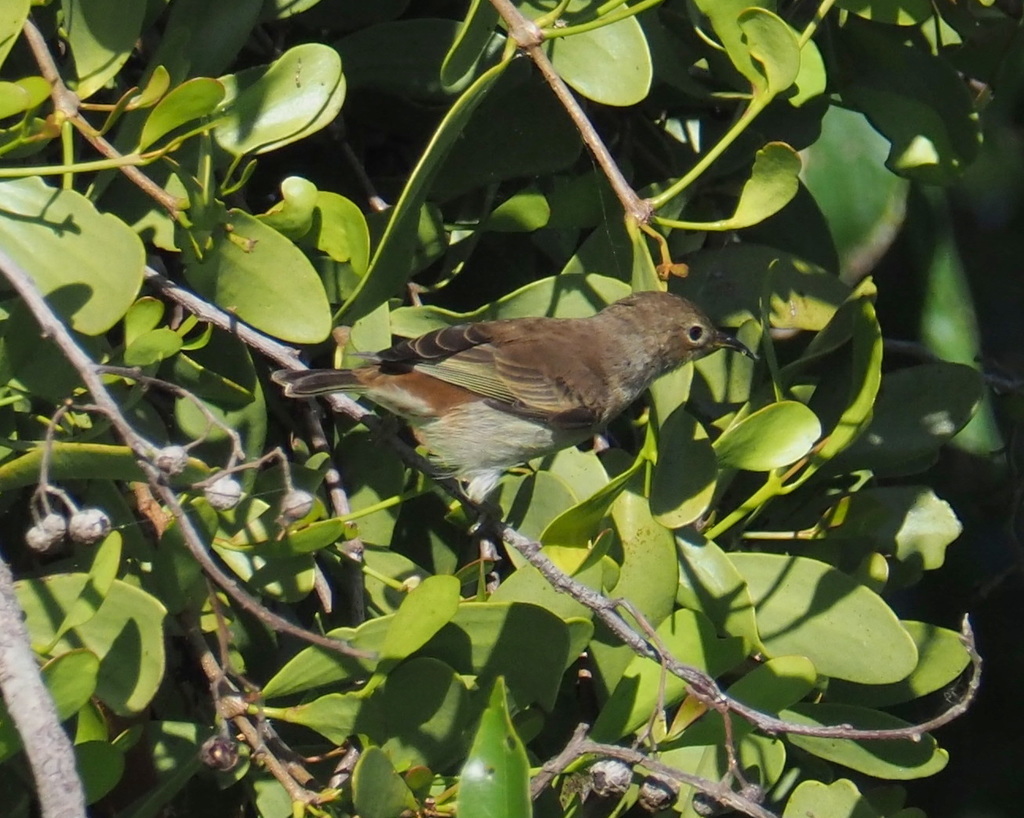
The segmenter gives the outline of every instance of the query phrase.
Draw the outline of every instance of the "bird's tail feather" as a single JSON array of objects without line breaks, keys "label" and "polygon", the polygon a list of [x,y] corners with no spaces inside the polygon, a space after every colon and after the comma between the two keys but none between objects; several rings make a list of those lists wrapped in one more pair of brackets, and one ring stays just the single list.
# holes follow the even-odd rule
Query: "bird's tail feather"
[{"label": "bird's tail feather", "polygon": [[352,370],[315,369],[302,371],[290,370],[277,370],[271,374],[272,380],[283,387],[285,395],[292,397],[311,397],[336,392],[359,392],[363,390],[363,385]]}]

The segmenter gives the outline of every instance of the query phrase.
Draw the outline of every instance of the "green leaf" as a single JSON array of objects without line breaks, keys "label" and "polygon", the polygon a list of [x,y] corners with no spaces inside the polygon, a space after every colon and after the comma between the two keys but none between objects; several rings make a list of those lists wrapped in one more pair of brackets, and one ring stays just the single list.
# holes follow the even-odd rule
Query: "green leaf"
[{"label": "green leaf", "polygon": [[181,335],[166,327],[162,327],[147,332],[136,338],[126,347],[124,354],[124,363],[128,366],[147,366],[171,358],[181,350],[183,343]]},{"label": "green leaf", "polygon": [[106,598],[116,577],[120,565],[122,550],[122,537],[119,531],[112,531],[96,548],[88,576],[89,580],[83,588],[81,593],[70,608],[54,634],[54,640],[58,639],[71,629],[83,625],[96,615]]},{"label": "green leaf", "polygon": [[827,692],[828,699],[833,702],[857,704],[872,707],[882,707],[913,700],[938,690],[952,683],[970,663],[970,658],[958,633],[926,623],[904,620],[903,626],[913,639],[917,647],[919,660],[916,667],[906,679],[892,684],[865,686],[837,680],[830,681]]},{"label": "green leaf", "polygon": [[812,559],[764,553],[735,553],[730,559],[746,582],[754,603],[759,634],[767,656],[799,655],[808,657],[821,674],[866,684],[882,684],[900,681],[912,672],[918,660],[915,644],[887,604],[876,594],[830,566]]},{"label": "green leaf", "polygon": [[751,80],[756,91],[773,97],[793,85],[800,70],[800,50],[795,32],[777,15],[763,8],[753,7],[741,11],[737,19],[747,53],[741,56],[730,51],[730,56],[738,69]]},{"label": "green leaf", "polygon": [[[889,147],[884,137],[875,130],[861,112],[830,105],[821,122],[821,136],[803,151],[805,162],[802,178],[826,219],[840,258],[840,272],[850,276],[850,280],[859,279],[872,259],[880,258],[891,244],[904,217],[909,183],[884,166]],[[853,150],[862,159],[854,164],[848,160]]]},{"label": "green leaf", "polygon": [[684,529],[677,533],[676,542],[679,553],[681,573],[676,598],[680,605],[704,614],[719,632],[741,637],[745,642],[747,653],[764,652],[757,630],[752,599],[743,578],[724,551],[712,541],[703,539],[690,529]]},{"label": "green leaf", "polygon": [[597,527],[606,516],[612,504],[632,478],[647,461],[642,458],[637,458],[632,466],[622,472],[590,496],[556,516],[545,528],[539,539],[541,543],[568,546],[586,546],[597,533]]},{"label": "green leaf", "polygon": [[852,20],[838,32],[837,51],[840,61],[841,92],[844,100],[865,113],[871,122],[892,144],[886,165],[894,172],[927,184],[946,184],[956,181],[977,155],[981,140],[979,119],[969,92],[951,63],[906,41],[900,29]]},{"label": "green leaf", "polygon": [[402,337],[415,337],[430,331],[461,323],[542,315],[557,317],[589,317],[609,303],[629,295],[631,291],[628,285],[617,279],[595,274],[564,274],[537,280],[474,311],[460,313],[433,306],[401,307],[391,312],[392,331]]},{"label": "green leaf", "polygon": [[282,200],[256,218],[294,241],[301,238],[311,229],[319,191],[313,183],[302,177],[291,176],[284,179],[280,185]]},{"label": "green leaf", "polygon": [[445,625],[452,620],[458,610],[460,599],[460,581],[453,576],[439,575],[425,578],[421,584],[411,591],[394,616],[380,651],[378,673],[385,672],[391,667],[421,648]]},{"label": "green leaf", "polygon": [[493,685],[488,707],[484,710],[471,747],[461,770],[458,797],[459,814],[476,816],[476,818],[507,818],[533,815],[530,794],[530,767],[525,748],[512,723],[503,682],[500,678]]},{"label": "green leaf", "polygon": [[[42,678],[52,698],[58,719],[63,723],[87,704],[96,691],[100,661],[93,652],[80,648],[70,650],[47,662],[41,669]],[[21,748],[22,740],[5,706],[0,700],[0,761],[7,759]]]},{"label": "green leaf", "polygon": [[862,18],[876,22],[904,26],[918,25],[929,19],[936,12],[930,0],[837,0],[836,6],[851,12]]},{"label": "green leaf", "polygon": [[444,767],[461,758],[468,740],[468,730],[475,717],[466,685],[450,666],[434,658],[418,657],[401,664],[391,672],[375,697],[379,696],[383,723],[380,737],[382,749],[388,754],[396,768],[402,770],[421,765],[436,769]]},{"label": "green leaf", "polygon": [[345,86],[340,57],[334,49],[318,43],[306,43],[291,48],[269,66],[254,68],[220,78],[226,89],[226,98],[219,111],[224,117],[213,132],[218,144],[232,154],[265,153],[295,142],[323,128],[337,116],[345,96]]},{"label": "green leaf", "polygon": [[431,141],[410,177],[398,201],[390,212],[390,217],[367,272],[360,280],[354,293],[341,309],[346,321],[351,323],[369,313],[394,294],[404,283],[408,274],[406,260],[411,256],[421,209],[432,181],[443,159],[461,135],[474,110],[484,99],[505,70],[507,63],[501,63],[483,74],[453,105],[436,131]]},{"label": "green leaf", "polygon": [[787,802],[783,818],[808,818],[808,816],[827,816],[831,818],[883,818],[848,779],[841,779],[828,784],[813,780],[807,780],[800,783]]},{"label": "green leaf", "polygon": [[685,279],[673,279],[671,290],[696,302],[716,321],[726,326],[737,326],[748,320],[761,321],[760,302],[765,292],[764,271],[771,267],[771,290],[768,314],[771,327],[820,330],[827,324],[849,293],[849,288],[837,278],[815,265],[792,255],[767,246],[740,243],[698,252],[688,258],[689,273]]},{"label": "green leaf", "polygon": [[405,811],[414,812],[420,809],[412,793],[401,777],[397,774],[386,753],[376,747],[367,747],[360,756],[353,772],[352,783],[352,796],[354,805],[361,818],[394,818]]},{"label": "green leaf", "polygon": [[202,295],[262,331],[286,341],[297,343],[317,343],[328,336],[331,326],[330,310],[322,282],[308,260],[298,248],[279,233],[244,211],[233,209],[228,212],[228,220],[212,246],[201,259],[185,266],[185,274],[190,284]]},{"label": "green leaf", "polygon": [[[613,520],[618,533],[623,555],[618,580],[608,592],[609,596],[629,599],[653,627],[657,627],[672,610],[677,583],[678,571],[673,533],[654,520],[647,498],[638,492],[643,481],[643,473],[634,476],[632,485],[618,497],[612,507]],[[608,633],[604,626],[598,626],[590,650],[602,685],[609,692],[616,684],[633,656],[632,651]]]},{"label": "green leaf", "polygon": [[714,452],[717,457],[719,467],[764,472],[794,463],[810,451],[821,435],[821,426],[816,415],[803,404],[796,401],[779,401],[759,409],[728,428],[714,443]]},{"label": "green leaf", "polygon": [[938,362],[923,364],[883,375],[869,425],[863,434],[842,456],[836,468],[867,468],[885,474],[903,474],[909,466],[934,457],[940,447],[954,437],[969,421],[979,406],[982,396],[982,378],[976,370],[963,364]]},{"label": "green leaf", "polygon": [[145,252],[139,237],[123,222],[113,216],[99,213],[90,201],[72,190],[59,190],[46,185],[37,177],[0,182],[0,199],[5,204],[0,212],[0,246],[32,276],[36,285],[60,314],[69,319],[72,328],[87,335],[101,335],[122,318],[134,300],[142,282]]},{"label": "green leaf", "polygon": [[136,150],[142,153],[164,136],[183,125],[211,114],[223,100],[226,91],[223,83],[215,79],[201,77],[187,81],[173,89],[157,103],[145,121]]},{"label": "green leaf", "polygon": [[356,204],[341,195],[332,192],[318,191],[311,229],[303,238],[303,243],[312,244],[334,261],[349,263],[355,275],[362,278],[366,273],[369,262],[370,240],[366,219]]},{"label": "green leaf", "polygon": [[822,56],[814,40],[808,40],[800,49],[800,68],[790,92],[784,96],[792,107],[800,107],[806,102],[823,94],[827,87],[827,73]]},{"label": "green leaf", "polygon": [[506,200],[493,210],[481,226],[482,230],[497,232],[532,232],[545,226],[550,218],[551,210],[546,197],[532,186]]},{"label": "green leaf", "polygon": [[77,82],[73,86],[80,99],[86,99],[105,86],[119,71],[132,54],[136,42],[139,38],[146,9],[146,3],[125,3],[120,0],[63,0],[64,24],[68,43],[74,59]]},{"label": "green leaf", "polygon": [[121,779],[125,769],[124,751],[105,740],[94,740],[81,743],[75,745],[76,765],[84,785],[87,804],[93,804],[111,792]]},{"label": "green leaf", "polygon": [[0,6],[0,66],[4,63],[10,50],[21,35],[22,30],[29,13],[31,0],[10,0]]},{"label": "green leaf", "polygon": [[465,19],[459,26],[451,46],[445,56],[440,69],[440,77],[443,88],[450,91],[458,89],[477,71],[488,50],[488,46],[502,40],[493,33],[499,19],[498,10],[487,0],[471,0]]},{"label": "green leaf", "polygon": [[[145,480],[146,476],[138,464],[136,457],[128,447],[93,443],[68,443],[57,441],[52,446],[50,454],[50,479],[57,481],[80,479],[96,480],[101,479],[121,480],[126,482]],[[38,481],[44,447],[38,446],[21,456],[0,465],[0,492],[31,485]],[[198,460],[191,457],[185,471],[176,477],[184,483],[198,482],[209,475],[209,469]]]},{"label": "green leaf", "polygon": [[841,509],[842,524],[827,530],[825,539],[855,544],[858,549],[871,549],[894,557],[915,572],[938,569],[943,564],[946,548],[961,534],[962,526],[948,503],[938,498],[931,489],[918,486],[887,486],[863,490],[849,497],[845,508]]},{"label": "green leaf", "polygon": [[650,90],[653,74],[650,50],[643,30],[634,15],[612,23],[567,36],[548,39],[545,44],[556,70],[566,83],[583,96],[595,102],[615,106],[628,106],[637,104],[646,98]]},{"label": "green leaf", "polygon": [[[895,780],[908,780],[930,776],[942,770],[948,761],[948,754],[938,746],[931,734],[924,734],[920,741],[904,740],[871,740],[857,741],[788,734],[787,741],[816,756],[870,776]],[[850,705],[801,703],[780,714],[781,718],[803,724],[820,725],[849,725],[861,729],[890,729],[910,727],[909,723],[886,713]]]},{"label": "green leaf", "polygon": [[651,511],[656,521],[667,528],[675,529],[696,521],[709,507],[716,487],[718,470],[714,450],[702,425],[680,406],[658,428],[658,458],[654,469],[650,500]]},{"label": "green leaf", "polygon": [[[140,589],[120,580],[115,580],[96,614],[82,624],[72,629],[49,648],[56,656],[74,647],[86,647],[100,658],[101,664],[96,695],[118,715],[129,716],[143,711],[152,699],[163,678],[165,666],[163,621],[166,611],[159,601]],[[58,574],[39,579],[27,579],[16,582],[16,591],[20,605],[26,616],[26,623],[34,645],[51,645],[57,629],[80,597],[90,575],[84,574]]]},{"label": "green leaf", "polygon": [[[634,655],[598,716],[591,731],[591,737],[597,741],[616,741],[646,722],[657,707],[673,705],[682,699],[687,686],[681,679],[666,672],[657,661]],[[669,654],[685,664],[695,667],[715,677],[735,667],[745,656],[741,640],[731,637],[719,639],[709,621],[696,611],[676,610],[656,630],[660,642]]]}]

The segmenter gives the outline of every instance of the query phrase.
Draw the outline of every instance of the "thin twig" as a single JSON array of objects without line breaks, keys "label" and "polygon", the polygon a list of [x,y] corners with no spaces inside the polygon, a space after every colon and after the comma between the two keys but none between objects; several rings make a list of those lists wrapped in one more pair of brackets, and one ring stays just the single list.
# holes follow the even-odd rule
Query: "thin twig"
[{"label": "thin twig", "polygon": [[508,28],[510,35],[520,49],[524,51],[537,66],[577,128],[621,203],[627,215],[640,224],[649,223],[654,210],[648,202],[640,198],[625,178],[598,133],[566,84],[558,74],[542,47],[543,33],[532,21],[528,20],[510,0],[490,0]]},{"label": "thin twig", "polygon": [[[117,149],[95,131],[79,112],[80,100],[64,83],[42,35],[31,19],[27,19],[23,27],[23,33],[43,77],[51,85],[51,98],[58,115],[71,123],[88,142],[100,153],[109,159],[119,160],[125,158]],[[129,165],[120,165],[119,170],[136,185],[168,211],[172,217],[178,217],[182,208],[182,202],[157,184],[136,167]]]}]

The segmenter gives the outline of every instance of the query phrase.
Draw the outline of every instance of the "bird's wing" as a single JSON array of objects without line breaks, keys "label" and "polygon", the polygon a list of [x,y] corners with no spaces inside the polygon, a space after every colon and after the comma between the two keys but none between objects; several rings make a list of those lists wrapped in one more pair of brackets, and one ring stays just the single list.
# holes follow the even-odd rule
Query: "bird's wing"
[{"label": "bird's wing", "polygon": [[522,417],[543,421],[562,428],[584,428],[595,424],[598,416],[570,393],[543,345],[536,342],[538,331],[552,329],[547,319],[519,319],[513,322],[497,321],[453,326],[402,342],[376,356],[382,367],[395,366],[411,368],[473,392],[484,397],[489,405]]}]

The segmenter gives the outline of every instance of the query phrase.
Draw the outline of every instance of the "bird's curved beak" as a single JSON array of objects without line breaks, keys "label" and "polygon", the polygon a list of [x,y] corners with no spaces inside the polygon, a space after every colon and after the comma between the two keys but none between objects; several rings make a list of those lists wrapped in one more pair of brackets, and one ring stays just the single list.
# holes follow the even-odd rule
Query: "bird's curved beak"
[{"label": "bird's curved beak", "polygon": [[758,355],[733,336],[727,333],[720,331],[716,331],[714,342],[716,348],[728,348],[739,352],[754,360],[758,360]]}]

